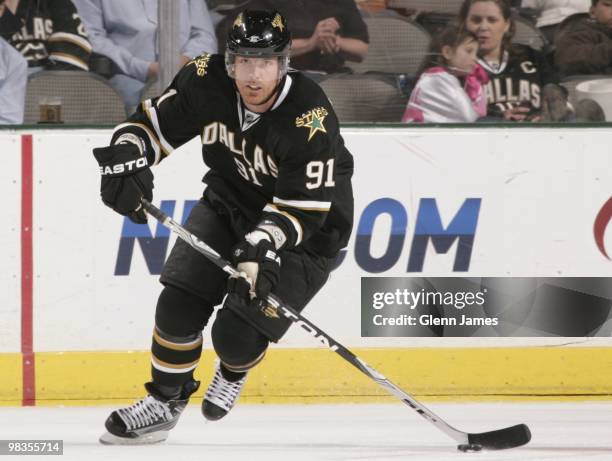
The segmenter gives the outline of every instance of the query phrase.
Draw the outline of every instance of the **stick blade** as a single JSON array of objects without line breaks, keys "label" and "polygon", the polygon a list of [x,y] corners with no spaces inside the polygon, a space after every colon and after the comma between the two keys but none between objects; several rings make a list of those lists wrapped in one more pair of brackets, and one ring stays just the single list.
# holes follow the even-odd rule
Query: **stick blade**
[{"label": "stick blade", "polygon": [[531,439],[531,433],[527,425],[523,424],[513,426],[489,432],[468,434],[468,440],[470,444],[476,444],[481,446],[485,449],[492,450],[497,450],[513,448],[527,444]]}]

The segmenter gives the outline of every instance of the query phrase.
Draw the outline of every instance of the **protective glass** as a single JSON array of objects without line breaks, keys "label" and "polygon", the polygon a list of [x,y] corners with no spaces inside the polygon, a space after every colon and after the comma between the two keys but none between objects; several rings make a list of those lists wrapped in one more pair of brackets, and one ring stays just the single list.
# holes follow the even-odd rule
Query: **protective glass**
[{"label": "protective glass", "polygon": [[254,80],[263,82],[270,81],[276,81],[282,78],[287,72],[289,61],[288,56],[282,55],[258,56],[242,56],[228,51],[225,56],[226,68],[228,75],[232,78],[241,81],[250,81]]}]

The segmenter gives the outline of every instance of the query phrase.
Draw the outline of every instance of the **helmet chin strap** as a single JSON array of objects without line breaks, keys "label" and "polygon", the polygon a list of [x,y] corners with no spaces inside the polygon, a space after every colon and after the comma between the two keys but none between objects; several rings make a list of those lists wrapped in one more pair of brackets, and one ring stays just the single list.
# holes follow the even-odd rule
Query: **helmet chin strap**
[{"label": "helmet chin strap", "polygon": [[279,79],[277,84],[274,89],[271,93],[261,104],[265,104],[270,101],[273,97],[278,97],[279,93],[279,89],[281,88],[285,81],[286,77],[286,75]]}]

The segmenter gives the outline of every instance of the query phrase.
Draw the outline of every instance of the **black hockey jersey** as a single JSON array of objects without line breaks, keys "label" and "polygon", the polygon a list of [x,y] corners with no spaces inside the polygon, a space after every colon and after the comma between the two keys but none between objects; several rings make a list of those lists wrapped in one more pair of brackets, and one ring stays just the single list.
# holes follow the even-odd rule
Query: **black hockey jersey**
[{"label": "black hockey jersey", "polygon": [[263,220],[271,220],[284,231],[288,241],[283,248],[289,248],[300,244],[314,252],[331,258],[348,243],[353,221],[353,200],[351,183],[353,160],[340,135],[338,121],[329,101],[318,85],[298,72],[289,72],[281,85],[277,99],[270,110],[262,114],[251,113],[243,104],[232,79],[225,72],[224,56],[204,54],[191,61],[179,72],[170,86],[160,97],[143,102],[127,122],[118,126],[113,135],[113,143],[136,135],[144,147],[150,164],[158,163],[175,149],[196,136],[200,136],[204,162],[210,168],[203,180],[211,189],[238,208],[254,225]]},{"label": "black hockey jersey", "polygon": [[501,116],[508,109],[521,105],[528,107],[533,114],[540,111],[542,103],[541,94],[544,84],[557,82],[557,76],[543,54],[527,46],[514,44],[511,52],[505,52],[498,69],[494,67],[489,63],[481,58],[478,63],[485,69],[490,78],[489,82],[484,85],[485,95],[487,99],[487,111],[489,116]]},{"label": "black hockey jersey", "polygon": [[89,59],[92,49],[77,11],[71,0],[20,0],[15,15],[7,8],[0,23],[0,35],[18,50],[27,60],[30,67],[51,65],[58,69],[75,69],[89,70]]}]

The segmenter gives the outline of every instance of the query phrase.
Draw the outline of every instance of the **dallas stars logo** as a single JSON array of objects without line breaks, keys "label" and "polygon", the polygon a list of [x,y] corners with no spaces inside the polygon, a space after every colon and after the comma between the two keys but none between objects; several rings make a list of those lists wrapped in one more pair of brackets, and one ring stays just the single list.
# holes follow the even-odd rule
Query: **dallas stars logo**
[{"label": "dallas stars logo", "polygon": [[281,18],[280,14],[276,14],[271,24],[272,24],[273,27],[277,28],[282,32],[284,28],[282,17]]},{"label": "dallas stars logo", "polygon": [[323,123],[328,113],[326,109],[322,107],[318,107],[313,109],[299,117],[296,118],[296,127],[302,127],[309,128],[310,132],[309,131],[308,142],[314,137],[317,132],[327,133]]},{"label": "dallas stars logo", "polygon": [[205,53],[189,61],[188,65],[195,64],[197,71],[196,70],[198,77],[203,77],[207,74],[207,69],[211,55],[207,53]]}]

